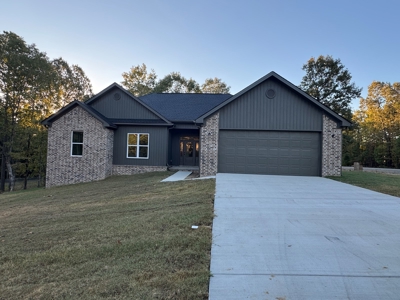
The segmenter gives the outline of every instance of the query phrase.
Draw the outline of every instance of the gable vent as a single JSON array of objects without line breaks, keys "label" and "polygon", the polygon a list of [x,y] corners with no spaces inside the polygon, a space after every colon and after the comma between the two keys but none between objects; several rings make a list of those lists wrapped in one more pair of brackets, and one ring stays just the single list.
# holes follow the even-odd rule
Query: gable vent
[{"label": "gable vent", "polygon": [[120,93],[114,93],[114,95],[113,95],[115,100],[120,100],[121,96]]},{"label": "gable vent", "polygon": [[274,89],[268,89],[265,94],[267,98],[271,99],[275,97],[276,93]]}]

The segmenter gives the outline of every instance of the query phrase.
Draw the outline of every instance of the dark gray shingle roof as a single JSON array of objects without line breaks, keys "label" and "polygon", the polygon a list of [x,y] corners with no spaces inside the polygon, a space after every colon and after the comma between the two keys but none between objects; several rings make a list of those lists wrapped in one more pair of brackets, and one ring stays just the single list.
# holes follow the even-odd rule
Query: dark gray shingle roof
[{"label": "dark gray shingle roof", "polygon": [[193,121],[214,108],[232,96],[229,94],[189,94],[191,93],[183,94],[166,93],[162,94],[149,94],[138,98],[147,105],[170,121]]}]

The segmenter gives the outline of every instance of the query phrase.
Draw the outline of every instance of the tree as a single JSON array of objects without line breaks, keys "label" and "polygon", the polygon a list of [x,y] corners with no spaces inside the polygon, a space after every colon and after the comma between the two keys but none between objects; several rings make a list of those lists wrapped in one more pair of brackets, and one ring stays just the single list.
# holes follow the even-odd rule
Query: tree
[{"label": "tree", "polygon": [[230,87],[220,79],[215,77],[215,78],[207,78],[201,87],[202,92],[205,93],[227,94],[230,92]]},{"label": "tree", "polygon": [[171,72],[158,81],[157,76],[153,68],[149,73],[145,64],[144,64],[131,67],[130,71],[122,74],[124,80],[121,82],[123,86],[136,96],[140,96],[152,93],[229,93],[230,87],[219,78],[213,78],[206,79],[205,83],[201,86],[192,78],[187,79],[178,72]]},{"label": "tree", "polygon": [[342,139],[342,165],[347,166],[353,165],[355,161],[356,162],[359,162],[361,158],[360,144],[356,137],[357,137],[356,132],[357,134],[357,128],[352,130],[346,128],[343,132]]},{"label": "tree", "polygon": [[353,98],[360,97],[362,89],[355,86],[355,82],[351,83],[352,77],[350,73],[341,62],[340,59],[333,59],[333,57],[328,55],[324,56],[320,55],[316,60],[313,56],[302,68],[306,73],[301,82],[299,87],[317,100],[330,108],[334,111],[351,120],[351,112],[350,104]]},{"label": "tree", "polygon": [[34,44],[29,45],[20,37],[14,33],[4,31],[0,36],[0,127],[1,173],[0,190],[5,191],[5,175],[6,167],[10,178],[9,190],[13,190],[15,171],[27,179],[32,173],[42,171],[44,162],[43,155],[45,151],[43,144],[46,134],[39,122],[59,108],[76,99],[83,100],[92,94],[90,81],[79,66],[75,65],[70,66],[61,58],[51,61],[44,52],[39,51]]},{"label": "tree", "polygon": [[56,99],[53,99],[53,104],[56,105],[55,110],[63,107],[74,100],[79,100],[83,101],[89,99],[93,95],[92,91],[92,87],[90,81],[87,77],[82,69],[77,65],[69,65],[66,61],[61,58],[52,60],[52,64],[57,74],[55,82],[56,93],[55,94]]},{"label": "tree", "polygon": [[397,138],[393,144],[393,149],[392,156],[393,166],[396,168],[400,168],[400,138]]},{"label": "tree", "polygon": [[173,72],[158,81],[156,85],[152,91],[154,93],[201,93],[200,87],[198,83],[194,80],[192,78],[188,79],[184,77],[178,72]]},{"label": "tree", "polygon": [[354,113],[354,120],[359,124],[360,130],[360,141],[361,145],[365,150],[368,146],[373,153],[373,164],[377,166],[382,166],[391,167],[399,165],[398,157],[400,142],[400,82],[392,83],[394,84],[375,81],[369,86],[367,98],[360,98],[360,108]]},{"label": "tree", "polygon": [[5,173],[5,167],[6,165],[10,179],[10,190],[13,190],[14,175],[12,167],[12,159],[11,155],[16,137],[18,123],[24,115],[24,111],[36,108],[31,100],[37,97],[41,90],[51,85],[53,69],[45,53],[41,52],[33,45],[27,45],[23,39],[11,32],[4,32],[0,37],[0,86],[1,96],[0,110],[3,117],[1,121],[2,132],[0,138],[0,144],[2,149],[1,186],[1,190],[4,191]]},{"label": "tree", "polygon": [[121,82],[124,87],[129,90],[132,94],[136,96],[140,96],[148,94],[152,92],[156,85],[157,80],[157,76],[153,68],[149,73],[147,70],[147,66],[143,63],[144,64],[131,67],[130,72],[123,72],[122,76],[124,80]]}]

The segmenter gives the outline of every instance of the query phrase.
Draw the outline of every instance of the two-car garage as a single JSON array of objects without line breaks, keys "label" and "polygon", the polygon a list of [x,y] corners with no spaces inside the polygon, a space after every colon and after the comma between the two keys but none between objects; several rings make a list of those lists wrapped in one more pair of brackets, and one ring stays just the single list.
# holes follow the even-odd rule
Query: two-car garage
[{"label": "two-car garage", "polygon": [[271,72],[214,108],[204,115],[196,120],[196,123],[203,124],[201,130],[201,163],[200,172],[201,176],[219,173],[231,173],[277,175],[312,176],[341,176],[342,138],[342,129],[352,125],[348,121],[303,91],[275,73]]},{"label": "two-car garage", "polygon": [[218,172],[227,173],[262,174],[279,175],[321,176],[321,132],[273,131],[251,130],[220,130],[219,135],[218,162]]}]

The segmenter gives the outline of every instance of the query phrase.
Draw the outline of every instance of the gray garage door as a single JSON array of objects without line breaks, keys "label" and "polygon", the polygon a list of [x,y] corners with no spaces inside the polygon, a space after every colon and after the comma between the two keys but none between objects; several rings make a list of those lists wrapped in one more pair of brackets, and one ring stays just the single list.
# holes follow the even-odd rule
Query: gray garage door
[{"label": "gray garage door", "polygon": [[320,133],[314,132],[293,132],[271,131],[241,131],[221,130],[219,137],[218,162],[218,172],[227,173],[286,175],[320,176],[321,171],[321,160],[320,156],[321,150]]}]

